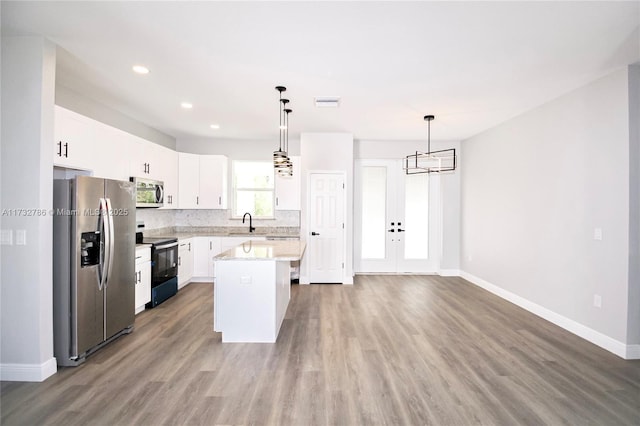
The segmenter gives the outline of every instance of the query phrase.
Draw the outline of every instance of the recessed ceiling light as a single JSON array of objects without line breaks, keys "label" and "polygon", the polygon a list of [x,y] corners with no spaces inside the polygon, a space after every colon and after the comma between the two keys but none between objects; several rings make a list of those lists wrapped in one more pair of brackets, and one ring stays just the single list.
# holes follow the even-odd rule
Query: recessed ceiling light
[{"label": "recessed ceiling light", "polygon": [[190,109],[194,106],[190,103],[186,102],[182,102],[181,105],[182,108],[186,109]]},{"label": "recessed ceiling light", "polygon": [[149,69],[141,65],[134,65],[132,69],[133,69],[133,71],[139,74],[147,74],[149,73]]},{"label": "recessed ceiling light", "polygon": [[209,126],[213,129],[219,129],[220,127],[220,125],[216,124],[212,124]]}]

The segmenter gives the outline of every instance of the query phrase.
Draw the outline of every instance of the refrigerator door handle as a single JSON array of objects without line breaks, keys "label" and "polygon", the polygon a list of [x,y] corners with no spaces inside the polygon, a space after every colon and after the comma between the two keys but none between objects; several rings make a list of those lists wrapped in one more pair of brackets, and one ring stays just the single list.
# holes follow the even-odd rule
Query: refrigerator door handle
[{"label": "refrigerator door handle", "polygon": [[108,198],[106,198],[107,213],[108,233],[108,244],[109,260],[107,264],[107,276],[105,284],[105,289],[109,284],[109,279],[111,275],[113,268],[113,262],[115,239],[114,231],[113,214],[111,204],[111,200]]},{"label": "refrigerator door handle", "polygon": [[105,219],[105,213],[107,212],[106,199],[104,198],[100,198],[99,203],[99,214],[98,229],[101,235],[100,238],[100,261],[98,265],[98,286],[100,291],[102,291],[106,284],[107,274],[106,266],[109,264],[109,251],[107,238],[108,230],[108,223]]}]

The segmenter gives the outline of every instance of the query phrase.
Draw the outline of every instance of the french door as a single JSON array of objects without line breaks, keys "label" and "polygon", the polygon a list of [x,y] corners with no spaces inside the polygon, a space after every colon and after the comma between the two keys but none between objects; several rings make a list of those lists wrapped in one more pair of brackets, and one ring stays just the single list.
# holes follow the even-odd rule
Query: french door
[{"label": "french door", "polygon": [[405,175],[400,160],[358,160],[356,164],[355,181],[356,252],[355,273],[436,273],[439,265],[439,197],[439,176],[425,174]]}]

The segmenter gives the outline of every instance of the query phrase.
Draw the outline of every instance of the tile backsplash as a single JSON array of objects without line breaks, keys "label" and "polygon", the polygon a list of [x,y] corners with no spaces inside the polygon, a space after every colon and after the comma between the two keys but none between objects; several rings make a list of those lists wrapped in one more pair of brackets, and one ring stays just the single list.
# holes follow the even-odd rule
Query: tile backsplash
[{"label": "tile backsplash", "polygon": [[[171,210],[149,209],[136,209],[136,221],[144,221],[146,230],[176,227],[235,227],[242,226],[242,219],[231,218],[231,210]],[[253,219],[254,226],[275,227],[300,227],[300,211],[294,210],[288,211],[275,211],[275,219]]]}]

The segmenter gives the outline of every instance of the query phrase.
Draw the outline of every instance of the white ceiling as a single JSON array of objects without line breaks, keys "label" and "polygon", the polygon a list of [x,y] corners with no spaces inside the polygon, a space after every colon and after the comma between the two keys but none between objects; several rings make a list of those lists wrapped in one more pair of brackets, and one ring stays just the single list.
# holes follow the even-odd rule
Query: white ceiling
[{"label": "white ceiling", "polygon": [[[418,140],[426,138],[425,114],[437,116],[431,127],[433,140],[458,140],[470,137],[625,65],[640,61],[640,2],[182,2],[1,2],[2,35],[42,34],[59,45],[57,83],[177,138],[278,139],[277,85],[285,85],[291,102],[290,137],[295,139],[300,132],[351,132],[359,140]],[[314,96],[341,96],[341,105],[338,109],[315,108]],[[152,70],[146,77],[134,74],[130,68],[141,63]],[[183,100],[194,104],[192,111],[179,108]],[[209,127],[213,122],[221,125],[218,131]]]}]

